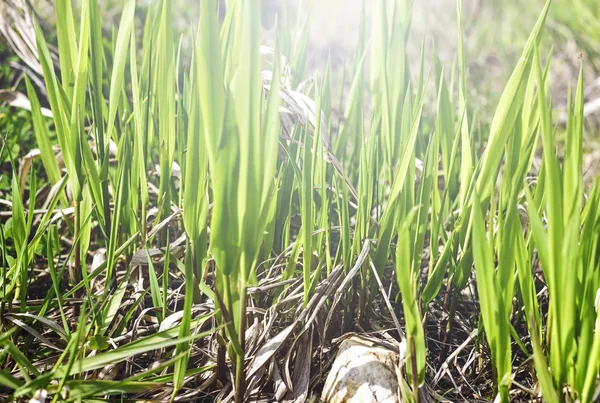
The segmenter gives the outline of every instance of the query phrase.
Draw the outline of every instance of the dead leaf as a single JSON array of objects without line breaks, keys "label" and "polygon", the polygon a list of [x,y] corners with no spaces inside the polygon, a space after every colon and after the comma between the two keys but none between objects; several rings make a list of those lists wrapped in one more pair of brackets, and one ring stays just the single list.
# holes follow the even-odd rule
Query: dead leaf
[{"label": "dead leaf", "polygon": [[282,401],[289,389],[283,380],[278,364],[275,361],[273,364],[272,375],[275,386],[275,397],[278,402]]},{"label": "dead leaf", "polygon": [[279,349],[281,346],[288,338],[294,329],[296,324],[296,322],[287,327],[277,334],[277,335],[270,339],[258,350],[250,368],[248,372],[248,379],[253,375],[269,361]]},{"label": "dead leaf", "polygon": [[[0,90],[0,100],[1,100],[9,104],[10,106],[31,111],[31,104],[27,96],[22,93],[17,91],[7,90]],[[53,117],[51,110],[41,107],[41,111],[42,115],[49,118]]]},{"label": "dead leaf", "polygon": [[29,173],[34,159],[42,154],[39,149],[32,149],[23,157],[20,165],[19,172],[19,185],[21,197],[23,197],[26,185],[27,177]]},{"label": "dead leaf", "polygon": [[312,327],[310,330],[303,333],[296,341],[298,347],[296,351],[293,368],[293,374],[292,378],[293,390],[288,393],[284,402],[295,403],[303,403],[307,401],[309,393],[311,364],[312,360],[312,351],[313,331]]}]

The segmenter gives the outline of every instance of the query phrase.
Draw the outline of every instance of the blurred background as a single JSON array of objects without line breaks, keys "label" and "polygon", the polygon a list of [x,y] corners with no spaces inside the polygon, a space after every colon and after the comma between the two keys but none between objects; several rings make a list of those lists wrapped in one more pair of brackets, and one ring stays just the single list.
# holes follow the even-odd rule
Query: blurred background
[{"label": "blurred background", "polygon": [[[468,88],[477,122],[484,126],[489,123],[502,90],[521,52],[528,35],[543,5],[544,0],[465,0],[462,5],[465,50],[470,84]],[[371,0],[256,0],[257,7],[262,7],[263,41],[268,47],[273,44],[276,20],[286,21],[292,31],[309,35],[309,46],[304,77],[319,77],[324,74],[329,57],[331,62],[333,85],[343,99],[349,86],[351,63],[355,54],[361,26],[369,38],[371,30]],[[600,112],[600,2],[596,0],[554,0],[547,24],[544,48],[551,50],[545,57],[552,57],[550,86],[555,112],[556,122],[560,124],[568,90],[575,82],[581,59],[584,64],[586,91],[586,114],[588,122],[588,166],[594,165],[600,156],[596,149]],[[0,91],[0,126],[5,132],[22,133],[7,140],[14,159],[33,139],[28,115],[23,111],[10,109],[11,91],[25,92],[23,78],[25,74],[39,77],[31,19],[33,14],[38,18],[48,38],[52,38],[55,23],[54,0],[0,0]],[[456,0],[415,0],[411,31],[407,46],[414,65],[418,66],[423,46],[426,69],[433,65],[437,56],[445,66],[456,66],[457,33]],[[173,0],[173,18],[177,33],[182,39],[183,63],[191,43],[191,35],[195,32],[200,0]],[[99,0],[106,34],[110,38],[113,27],[118,26],[122,4],[121,0]],[[145,15],[145,9],[151,6],[153,0],[137,0],[138,16]],[[281,16],[287,2],[294,14]],[[434,93],[427,107],[435,108]],[[43,94],[42,80],[34,80]],[[72,4],[77,14],[78,0]],[[453,71],[446,71],[447,77],[452,78]],[[361,25],[361,15],[366,17]]]}]

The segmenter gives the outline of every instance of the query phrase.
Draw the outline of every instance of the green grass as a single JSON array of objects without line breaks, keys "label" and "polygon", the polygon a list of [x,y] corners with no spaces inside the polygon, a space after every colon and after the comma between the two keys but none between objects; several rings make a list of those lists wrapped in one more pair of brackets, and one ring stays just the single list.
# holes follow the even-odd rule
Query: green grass
[{"label": "green grass", "polygon": [[[425,46],[417,63],[408,54],[413,1],[374,1],[370,37],[366,34],[364,10],[346,98],[338,105],[330,62],[317,79],[305,79],[310,18],[295,31],[289,26],[287,5],[277,23],[274,44],[261,40],[260,11],[251,0],[230,0],[220,15],[216,0],[202,1],[190,59],[181,54],[183,40],[174,36],[170,0],[154,1],[144,15],[133,0],[124,2],[119,26],[107,34],[97,0],[83,0],[76,7],[66,0],[56,2],[57,40],[60,71],[55,68],[44,34],[36,24],[36,38],[53,119],[44,118],[35,88],[27,81],[33,127],[42,167],[19,179],[17,160],[9,174],[11,215],[1,223],[0,324],[0,396],[8,400],[31,398],[44,390],[53,401],[83,401],[89,399],[228,399],[243,402],[255,392],[272,399],[276,374],[284,373],[290,400],[317,394],[331,353],[320,349],[344,333],[380,331],[388,319],[401,315],[388,332],[406,347],[400,389],[405,401],[420,402],[431,389],[439,401],[451,388],[432,381],[454,353],[437,345],[466,342],[478,356],[478,389],[490,400],[591,401],[599,384],[600,346],[597,294],[600,288],[599,233],[600,184],[586,190],[582,179],[584,86],[583,66],[568,105],[564,144],[558,142],[549,98],[550,74],[544,30],[553,9],[549,0],[542,8],[488,123],[479,123],[468,68],[461,3],[457,0],[458,48],[456,65],[445,65]],[[476,342],[465,341],[469,326],[476,331]],[[56,137],[61,158],[51,149]],[[431,93],[437,94],[435,105],[427,105]]]}]

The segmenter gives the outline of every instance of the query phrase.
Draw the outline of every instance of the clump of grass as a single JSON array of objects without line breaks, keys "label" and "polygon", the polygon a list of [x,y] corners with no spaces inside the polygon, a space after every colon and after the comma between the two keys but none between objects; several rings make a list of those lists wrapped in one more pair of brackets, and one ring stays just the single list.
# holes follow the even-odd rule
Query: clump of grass
[{"label": "clump of grass", "polygon": [[[203,2],[188,64],[173,36],[170,0],[153,2],[141,27],[134,0],[125,1],[118,30],[107,41],[97,0],[82,0],[78,19],[70,1],[60,0],[56,5],[60,73],[55,68],[42,30],[36,24],[36,40],[62,161],[56,159],[35,89],[27,82],[35,133],[49,184],[43,184],[32,170],[27,194],[21,188],[16,170],[11,176],[11,218],[0,227],[3,270],[1,276],[0,394],[12,400],[47,393],[56,401],[105,397],[181,399],[205,394],[215,399],[244,401],[256,394],[305,401],[321,376],[309,357],[325,362],[322,350],[330,340],[351,331],[381,330],[373,314],[393,318],[394,330],[385,334],[405,344],[401,393],[408,402],[426,400],[433,368],[456,354],[443,350],[434,357],[435,342],[459,341],[460,315],[471,316],[479,351],[489,351],[491,374],[485,377],[487,397],[509,402],[516,395],[515,382],[529,382],[548,401],[591,401],[598,382],[600,355],[596,301],[600,279],[597,259],[599,184],[585,194],[582,178],[583,73],[569,108],[564,157],[559,160],[547,93],[549,65],[541,65],[541,40],[550,5],[547,1],[502,95],[487,131],[480,130],[469,97],[460,0],[457,4],[459,35],[457,74],[452,80],[434,53],[434,66],[427,70],[425,46],[418,64],[411,63],[406,48],[410,35],[412,1],[374,1],[371,44],[367,51],[364,8],[349,94],[336,119],[330,63],[322,79],[304,81],[309,24],[303,25],[295,37],[287,25],[287,7],[272,47],[261,47],[260,11],[251,0],[230,0],[221,19],[216,0]],[[439,309],[446,317],[435,336],[427,328]],[[523,375],[522,364],[532,357],[535,373]],[[539,172],[534,172],[540,136],[543,155]],[[435,109],[425,105],[431,88],[438,97]],[[476,291],[473,303],[464,308],[465,290]],[[35,282],[40,281],[45,293],[36,301]],[[47,196],[40,211],[38,195]],[[541,264],[543,279],[535,274]]]}]

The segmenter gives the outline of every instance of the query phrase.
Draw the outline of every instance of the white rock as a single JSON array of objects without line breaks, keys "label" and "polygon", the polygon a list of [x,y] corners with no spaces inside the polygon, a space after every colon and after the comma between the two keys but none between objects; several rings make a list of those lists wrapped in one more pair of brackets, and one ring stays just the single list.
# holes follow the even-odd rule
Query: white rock
[{"label": "white rock", "polygon": [[399,354],[377,345],[369,340],[353,336],[341,342],[337,356],[325,383],[321,399],[326,403],[401,403],[398,380],[400,375],[399,368]]}]

